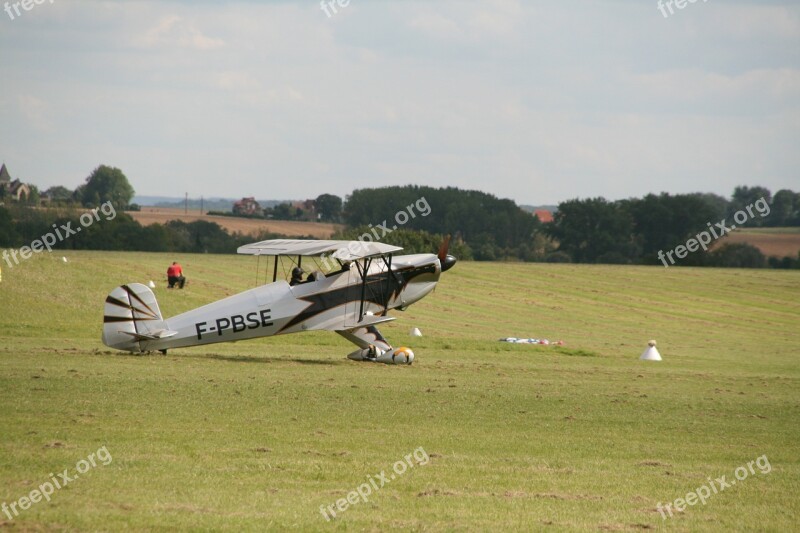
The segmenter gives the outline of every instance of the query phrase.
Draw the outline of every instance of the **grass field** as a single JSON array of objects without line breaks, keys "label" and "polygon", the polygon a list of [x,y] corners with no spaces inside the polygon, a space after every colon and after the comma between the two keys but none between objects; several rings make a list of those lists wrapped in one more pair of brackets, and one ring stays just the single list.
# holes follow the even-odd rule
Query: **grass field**
[{"label": "grass field", "polygon": [[[575,530],[790,531],[800,523],[800,271],[477,263],[462,262],[444,275],[436,291],[381,330],[395,344],[409,344],[417,354],[415,365],[398,367],[347,361],[352,346],[333,333],[315,333],[173,351],[167,355],[135,356],[107,350],[99,341],[105,294],[120,283],[155,280],[162,313],[169,316],[253,286],[256,262],[252,257],[203,255],[180,256],[190,283],[185,290],[166,291],[162,278],[171,254],[69,252],[67,264],[58,256],[37,256],[4,272],[0,290],[0,503],[15,503],[66,469],[81,476],[11,519],[0,511],[0,527],[15,531],[64,530],[384,530],[390,528],[424,531]],[[392,466],[419,449],[430,459],[414,466],[328,522],[320,512]],[[725,475],[729,484],[737,470],[760,456],[770,464],[714,495],[664,520],[657,508]],[[560,338],[564,347],[513,345],[496,342],[503,336]],[[657,339],[663,363],[637,360],[650,338]],[[407,336],[413,325],[423,330],[422,339]],[[96,453],[96,467],[78,462]]]}]

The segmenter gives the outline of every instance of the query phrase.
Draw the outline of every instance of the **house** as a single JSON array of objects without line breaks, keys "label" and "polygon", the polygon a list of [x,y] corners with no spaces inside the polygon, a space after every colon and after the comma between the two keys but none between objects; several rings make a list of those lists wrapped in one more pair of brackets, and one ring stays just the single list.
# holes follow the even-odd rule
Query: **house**
[{"label": "house", "polygon": [[232,210],[234,214],[248,216],[259,215],[263,215],[263,210],[254,197],[246,197],[234,203]]},{"label": "house", "polygon": [[26,202],[30,196],[31,192],[29,186],[17,179],[16,180],[12,180],[5,164],[0,167],[0,197],[9,198],[14,201],[21,202]]},{"label": "house", "polygon": [[553,221],[554,219],[552,212],[548,210],[543,209],[539,209],[534,211],[534,215],[538,218],[541,223],[548,223]]},{"label": "house", "polygon": [[11,179],[11,177],[9,173],[5,164],[3,163],[1,168],[0,166],[0,186],[2,186],[7,183],[10,183]]},{"label": "house", "polygon": [[318,219],[316,211],[316,202],[313,198],[308,200],[292,202],[291,207],[298,211],[298,220],[314,221]]}]

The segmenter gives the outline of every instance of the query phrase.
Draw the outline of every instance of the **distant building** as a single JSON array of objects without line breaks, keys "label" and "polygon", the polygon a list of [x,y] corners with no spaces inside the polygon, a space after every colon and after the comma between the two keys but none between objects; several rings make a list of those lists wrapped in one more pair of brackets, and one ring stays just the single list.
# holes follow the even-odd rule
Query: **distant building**
[{"label": "distant building", "polygon": [[291,206],[303,214],[298,214],[298,219],[309,221],[314,221],[318,219],[316,211],[316,201],[313,199],[307,199],[309,200],[292,202]]},{"label": "distant building", "polygon": [[540,209],[534,211],[534,215],[538,218],[540,222],[545,223],[552,222],[554,219],[552,212],[548,210]]},{"label": "distant building", "polygon": [[30,196],[31,192],[29,186],[17,179],[16,180],[12,180],[5,164],[0,167],[0,197],[9,198],[14,201],[21,202],[26,202]]},{"label": "distant building", "polygon": [[233,214],[250,216],[263,214],[263,210],[254,197],[246,197],[234,203],[232,208]]}]

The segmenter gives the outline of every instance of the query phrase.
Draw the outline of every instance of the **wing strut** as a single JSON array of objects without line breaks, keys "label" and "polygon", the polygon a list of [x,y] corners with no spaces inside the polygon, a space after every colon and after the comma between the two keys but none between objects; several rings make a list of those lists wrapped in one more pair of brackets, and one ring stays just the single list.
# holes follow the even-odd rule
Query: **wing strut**
[{"label": "wing strut", "polygon": [[364,268],[362,272],[360,263],[356,263],[362,277],[361,298],[359,316],[359,322],[363,321],[364,313],[364,305],[366,296],[367,274],[372,261],[372,257],[364,258]]}]

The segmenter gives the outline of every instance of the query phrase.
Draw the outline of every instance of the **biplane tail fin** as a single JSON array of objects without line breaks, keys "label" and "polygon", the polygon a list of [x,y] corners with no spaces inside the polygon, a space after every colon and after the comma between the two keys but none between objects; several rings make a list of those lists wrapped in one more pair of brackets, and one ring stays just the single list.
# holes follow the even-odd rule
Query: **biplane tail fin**
[{"label": "biplane tail fin", "polygon": [[178,333],[169,330],[166,323],[163,319],[154,294],[146,285],[136,283],[119,286],[109,294],[106,300],[104,310],[104,323],[102,340],[105,345],[116,349],[134,352],[140,352],[145,351],[140,343],[174,336]]}]

